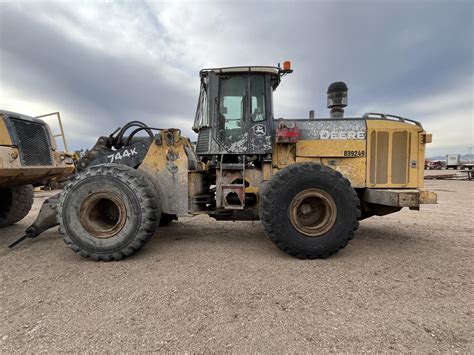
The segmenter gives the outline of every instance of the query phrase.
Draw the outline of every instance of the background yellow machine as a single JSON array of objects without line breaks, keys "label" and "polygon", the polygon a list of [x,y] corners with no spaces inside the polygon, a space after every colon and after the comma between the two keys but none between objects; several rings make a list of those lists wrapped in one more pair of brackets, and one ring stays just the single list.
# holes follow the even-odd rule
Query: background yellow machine
[{"label": "background yellow machine", "polygon": [[371,113],[355,118],[344,118],[344,108],[347,104],[347,86],[342,82],[330,84],[328,91],[329,118],[288,120],[275,118],[273,111],[273,94],[283,76],[292,72],[290,64],[285,62],[283,68],[258,66],[206,69],[200,72],[200,95],[193,129],[199,135],[194,145],[176,129],[156,129],[135,120],[109,136],[100,137],[97,143],[77,164],[77,173],[55,203],[62,236],[66,243],[82,256],[104,261],[119,260],[141,248],[151,237],[159,225],[164,226],[181,215],[206,214],[218,220],[260,220],[267,235],[281,250],[300,258],[328,257],[347,245],[363,218],[395,212],[406,206],[417,210],[422,203],[436,203],[436,195],[422,190],[425,146],[431,139],[418,122],[391,115]]},{"label": "background yellow machine", "polygon": [[31,208],[33,201],[33,186],[40,186],[45,184],[51,179],[66,177],[74,171],[74,165],[72,159],[64,152],[58,151],[55,140],[48,125],[40,119],[12,112],[0,110],[0,228],[17,222],[27,215]]}]

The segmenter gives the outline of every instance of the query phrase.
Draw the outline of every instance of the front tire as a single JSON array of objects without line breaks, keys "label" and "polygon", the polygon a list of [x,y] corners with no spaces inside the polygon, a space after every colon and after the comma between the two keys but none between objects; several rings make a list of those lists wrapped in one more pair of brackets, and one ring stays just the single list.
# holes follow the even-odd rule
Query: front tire
[{"label": "front tire", "polygon": [[159,198],[141,173],[129,167],[115,164],[105,164],[90,168],[79,173],[72,182],[68,184],[61,195],[59,205],[59,212],[60,232],[66,244],[70,246],[72,250],[79,253],[82,257],[105,261],[120,260],[132,254],[142,248],[155,232],[161,214]]},{"label": "front tire", "polygon": [[282,169],[273,176],[261,196],[260,213],[260,218],[266,233],[275,245],[287,253],[302,259],[324,258],[337,252],[346,246],[348,242],[353,236],[359,225],[358,220],[361,216],[359,198],[347,179],[338,172],[330,168],[314,163],[298,163]]},{"label": "front tire", "polygon": [[34,197],[33,186],[31,185],[24,185],[5,189],[0,189],[0,227],[8,226],[18,222],[27,216],[33,204]]}]

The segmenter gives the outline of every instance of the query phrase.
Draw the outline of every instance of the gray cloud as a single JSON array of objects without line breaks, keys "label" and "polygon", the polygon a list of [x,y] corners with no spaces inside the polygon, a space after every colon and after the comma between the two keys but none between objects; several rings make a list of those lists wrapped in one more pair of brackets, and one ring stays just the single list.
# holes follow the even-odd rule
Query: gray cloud
[{"label": "gray cloud", "polygon": [[[57,102],[69,101],[71,106],[82,111],[78,106],[83,105],[96,106],[108,114],[103,117],[88,117],[91,123],[101,122],[110,124],[118,118],[126,120],[129,112],[140,112],[149,117],[157,113],[163,116],[170,115],[182,115],[188,113],[183,107],[194,105],[194,100],[169,82],[166,76],[155,69],[152,63],[142,63],[128,57],[118,57],[107,53],[107,43],[103,43],[105,51],[98,51],[82,46],[50,26],[44,25],[33,16],[25,18],[19,10],[6,7],[2,11],[2,51],[6,52],[2,57],[2,79],[9,85],[19,86],[30,92],[47,95]],[[73,104],[76,97],[78,105]],[[184,105],[177,105],[178,101]]]},{"label": "gray cloud", "polygon": [[[345,80],[350,86],[350,115],[358,115],[367,110],[391,112],[422,120],[428,130],[435,128],[435,150],[466,149],[472,143],[473,66],[473,5],[467,1],[359,2],[335,1],[331,2],[195,3],[130,3],[74,5],[60,4],[0,4],[0,59],[2,102],[12,106],[15,98],[32,99],[66,113],[68,127],[72,129],[71,138],[75,147],[87,145],[98,135],[107,133],[120,124],[130,119],[143,119],[154,125],[179,126],[189,135],[197,97],[198,79],[197,72],[202,67],[257,64],[274,65],[278,60],[291,59],[296,72],[285,79],[276,95],[277,116],[294,117],[306,116],[309,109],[316,109],[319,116],[326,116],[325,91],[330,81]],[[447,115],[459,120],[464,127],[455,138],[446,133],[448,124],[444,122]],[[430,107],[429,102],[435,103],[436,111]],[[22,113],[22,107],[14,107]]]}]

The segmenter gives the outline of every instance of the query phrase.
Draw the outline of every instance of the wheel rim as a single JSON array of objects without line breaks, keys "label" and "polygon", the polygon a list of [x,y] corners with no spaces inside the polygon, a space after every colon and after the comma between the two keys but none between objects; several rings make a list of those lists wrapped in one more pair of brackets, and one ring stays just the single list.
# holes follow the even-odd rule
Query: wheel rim
[{"label": "wheel rim", "polygon": [[334,200],[329,193],[318,189],[308,189],[297,194],[290,203],[290,219],[291,223],[296,230],[302,234],[309,237],[318,237],[329,231],[335,223],[337,215],[337,208]]},{"label": "wheel rim", "polygon": [[103,239],[112,237],[121,231],[126,221],[126,208],[122,200],[112,193],[106,192],[98,192],[87,196],[82,203],[80,209],[80,221],[85,230],[93,237]]}]

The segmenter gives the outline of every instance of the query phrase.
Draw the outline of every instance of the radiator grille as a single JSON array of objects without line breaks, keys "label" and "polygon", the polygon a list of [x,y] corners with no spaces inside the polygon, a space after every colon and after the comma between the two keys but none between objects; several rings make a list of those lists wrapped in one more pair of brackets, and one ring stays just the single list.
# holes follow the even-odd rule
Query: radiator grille
[{"label": "radiator grille", "polygon": [[411,134],[407,131],[397,131],[393,132],[387,131],[372,131],[370,135],[370,183],[374,185],[379,185],[394,184],[403,185],[408,183],[409,175],[410,143]]},{"label": "radiator grille", "polygon": [[388,180],[388,164],[389,142],[389,132],[377,132],[377,151],[376,158],[377,156],[376,162],[377,166],[376,175],[376,184],[387,184]]},{"label": "radiator grille", "polygon": [[408,132],[404,131],[400,132],[394,132],[392,140],[392,168],[391,166],[392,174],[392,183],[397,184],[406,184],[408,179],[408,162],[409,158],[408,139]]},{"label": "radiator grille", "polygon": [[44,124],[13,118],[9,118],[15,132],[20,153],[20,157],[23,165],[28,166],[41,166],[52,165],[51,149],[51,145],[48,132]]}]

